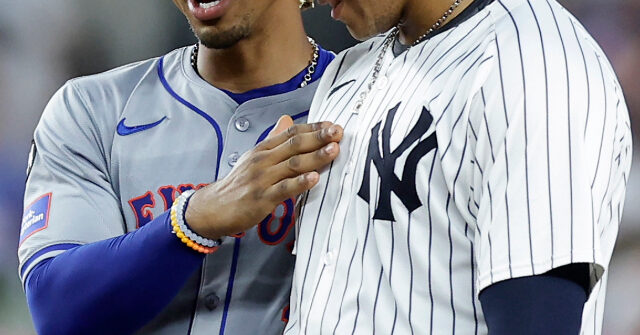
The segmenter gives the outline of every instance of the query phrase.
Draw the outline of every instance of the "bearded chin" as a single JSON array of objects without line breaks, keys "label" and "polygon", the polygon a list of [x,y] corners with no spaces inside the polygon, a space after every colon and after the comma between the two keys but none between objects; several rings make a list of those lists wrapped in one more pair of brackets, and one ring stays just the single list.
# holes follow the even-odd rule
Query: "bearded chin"
[{"label": "bearded chin", "polygon": [[195,31],[195,34],[200,43],[207,48],[214,49],[224,49],[231,48],[243,39],[249,36],[249,28],[241,24],[241,26],[235,26],[230,29],[223,31],[211,31],[205,28],[200,31]]}]

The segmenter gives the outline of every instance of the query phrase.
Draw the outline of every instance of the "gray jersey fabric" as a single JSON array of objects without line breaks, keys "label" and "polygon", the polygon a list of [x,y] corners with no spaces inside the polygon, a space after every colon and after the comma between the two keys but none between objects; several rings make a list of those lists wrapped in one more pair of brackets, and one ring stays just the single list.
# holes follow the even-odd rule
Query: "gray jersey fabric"
[{"label": "gray jersey fabric", "polygon": [[[240,155],[253,147],[284,114],[292,115],[297,123],[306,122],[306,116],[318,82],[288,93],[255,99],[239,105],[224,93],[208,84],[196,74],[189,64],[190,47],[175,50],[163,57],[133,64],[100,74],[72,80],[57,92],[45,109],[34,135],[37,153],[33,155],[25,196],[25,212],[19,246],[20,274],[23,282],[31,269],[41,261],[61,253],[65,244],[85,244],[117,236],[135,230],[164,212],[181,191],[201,187],[227,175]],[[282,334],[285,324],[294,259],[290,252],[294,237],[291,220],[292,204],[283,202],[274,212],[273,220],[250,230],[241,238],[228,237],[218,251],[205,259],[201,272],[192,277],[177,296],[140,334],[188,334],[249,334]]]}]

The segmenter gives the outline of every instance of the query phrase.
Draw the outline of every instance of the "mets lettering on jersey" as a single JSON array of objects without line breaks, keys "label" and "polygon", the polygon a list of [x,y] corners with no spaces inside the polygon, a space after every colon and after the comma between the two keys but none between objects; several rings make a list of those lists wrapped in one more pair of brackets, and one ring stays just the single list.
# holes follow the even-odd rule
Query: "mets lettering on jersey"
[{"label": "mets lettering on jersey", "polygon": [[[279,244],[287,237],[295,219],[294,214],[294,199],[288,199],[275,208],[273,212],[257,225],[256,232],[263,243],[270,245],[275,245]],[[136,228],[140,228],[154,219],[153,211],[156,207],[156,198],[153,192],[147,191],[142,195],[132,198],[128,202],[136,218]],[[196,186],[192,184],[180,184],[179,186],[167,185],[159,187],[156,193],[162,200],[163,204],[162,211],[166,211],[170,208],[177,196],[181,193],[192,189],[197,190],[208,185],[203,183]],[[247,235],[242,233],[235,237],[243,237]]]},{"label": "mets lettering on jersey", "polygon": [[628,114],[620,86],[604,54],[580,24],[554,0],[484,0],[455,25],[406,50],[397,45],[384,53],[379,77],[360,110],[353,112],[361,93],[366,91],[387,33],[341,53],[325,73],[310,111],[310,120],[329,120],[345,127],[340,156],[322,175],[317,187],[309,192],[301,209],[296,244],[296,262],[287,334],[487,334],[487,330],[478,299],[479,291],[501,280],[545,273],[550,269],[572,263],[589,263],[592,269],[592,288],[583,313],[582,334],[600,334],[608,266],[618,229],[631,159],[631,136]]},{"label": "mets lettering on jersey", "polygon": [[[176,50],[161,58],[148,60],[96,75],[72,80],[56,93],[45,110],[34,136],[38,150],[26,185],[25,203],[34,203],[25,209],[19,254],[22,280],[41,261],[77,246],[107,239],[133,231],[161,215],[181,192],[202,187],[228,174],[240,156],[264,138],[283,113],[291,114],[296,123],[305,122],[317,82],[290,92],[265,96],[240,104],[199,77],[190,65],[190,47]],[[293,200],[284,201],[259,227],[227,239],[217,252],[205,258],[202,269],[189,279],[178,294],[155,319],[141,330],[140,334],[279,334],[284,330],[294,258],[291,254],[293,238]]]}]

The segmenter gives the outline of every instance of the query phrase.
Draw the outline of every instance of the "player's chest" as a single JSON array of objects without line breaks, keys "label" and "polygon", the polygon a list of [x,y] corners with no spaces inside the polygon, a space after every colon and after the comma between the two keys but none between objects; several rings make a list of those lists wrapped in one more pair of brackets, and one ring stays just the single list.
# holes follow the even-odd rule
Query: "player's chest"
[{"label": "player's chest", "polygon": [[310,111],[314,120],[326,120],[336,122],[344,127],[345,135],[341,145],[341,154],[332,167],[332,173],[326,185],[327,203],[333,203],[336,215],[345,217],[360,209],[364,217],[395,222],[398,213],[413,213],[417,210],[424,212],[424,204],[429,194],[442,193],[440,199],[447,199],[448,190],[447,185],[453,181],[466,182],[472,177],[472,173],[461,167],[466,153],[473,146],[472,141],[467,141],[471,133],[467,131],[470,111],[475,89],[477,68],[473,67],[462,72],[459,63],[450,64],[428,59],[423,62],[405,62],[401,59],[395,59],[382,66],[375,82],[371,71],[347,71],[330,89],[319,109]]},{"label": "player's chest", "polygon": [[[397,175],[401,176],[404,168],[415,170],[420,159],[437,147],[437,126],[447,115],[446,110],[439,105],[445,97],[441,91],[430,92],[429,86],[411,77],[407,71],[402,72],[394,71],[394,64],[388,64],[387,68],[383,67],[375,80],[369,71],[362,73],[347,73],[331,89],[318,109],[310,111],[314,120],[335,122],[344,128],[344,136],[341,145],[341,157],[335,162],[336,167],[354,178],[359,174],[370,174],[371,163],[381,176],[393,177],[395,169],[399,169]],[[416,94],[418,90],[425,93]]]},{"label": "player's chest", "polygon": [[307,111],[299,106],[284,106],[280,104],[242,107],[218,105],[204,106],[177,104],[173,101],[159,101],[144,109],[126,110],[121,117],[115,134],[110,157],[110,176],[114,189],[119,196],[128,231],[142,226],[168,209],[179,194],[189,189],[197,189],[225,176],[231,171],[240,156],[266,137],[281,115],[285,113],[293,115],[297,122],[306,122]]}]

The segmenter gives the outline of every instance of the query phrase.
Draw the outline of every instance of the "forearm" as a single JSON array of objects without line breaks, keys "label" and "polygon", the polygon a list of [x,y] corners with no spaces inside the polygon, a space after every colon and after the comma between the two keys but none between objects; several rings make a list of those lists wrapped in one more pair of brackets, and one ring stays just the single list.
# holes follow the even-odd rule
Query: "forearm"
[{"label": "forearm", "polygon": [[204,256],[186,247],[171,233],[167,214],[165,213],[138,230],[118,237],[89,244],[74,248],[39,264],[28,275],[25,286],[27,298],[35,326],[39,334],[128,334],[134,332],[155,317],[175,296],[187,280],[200,265]]}]

